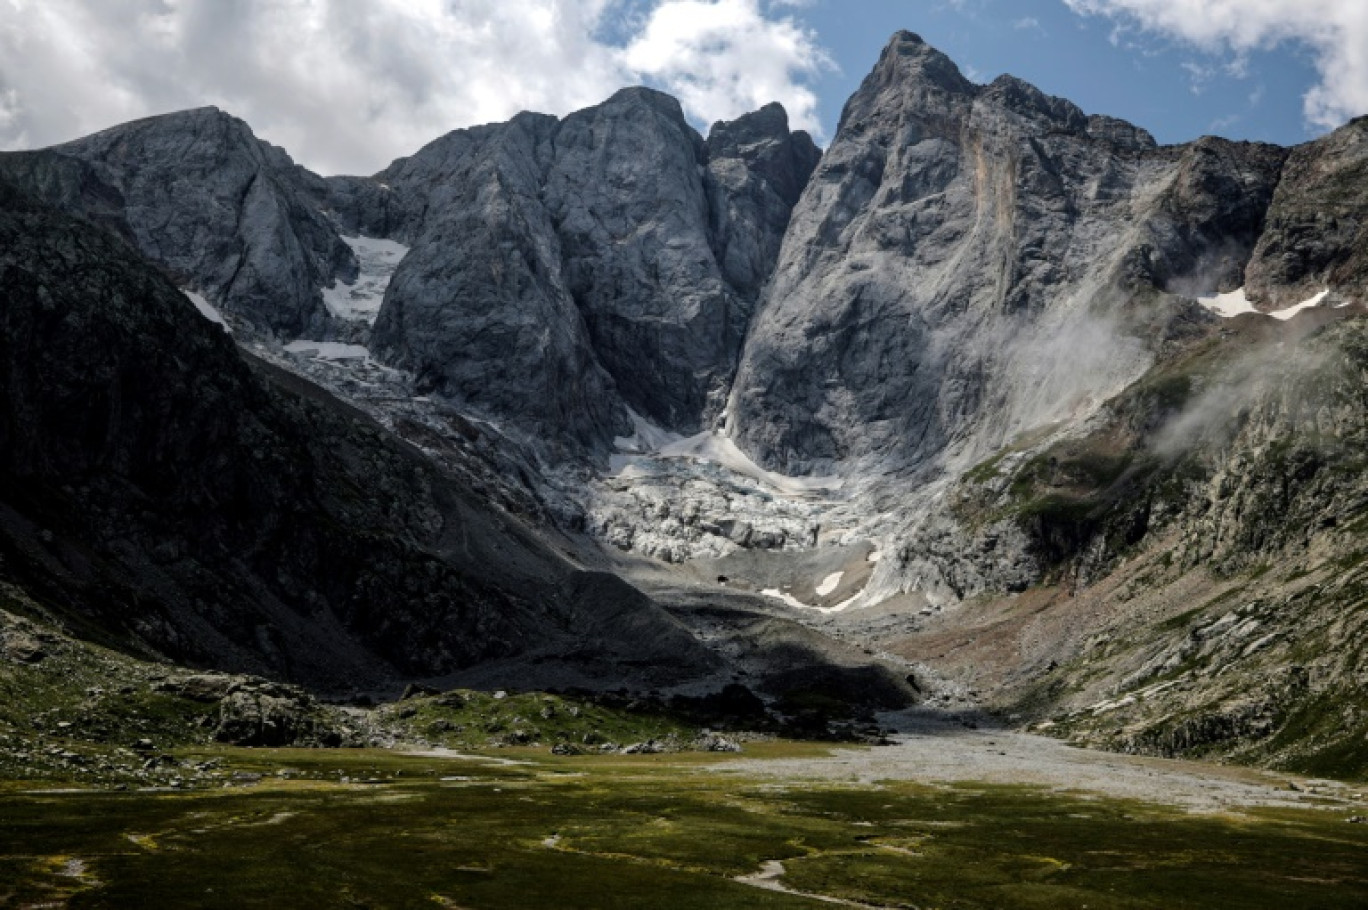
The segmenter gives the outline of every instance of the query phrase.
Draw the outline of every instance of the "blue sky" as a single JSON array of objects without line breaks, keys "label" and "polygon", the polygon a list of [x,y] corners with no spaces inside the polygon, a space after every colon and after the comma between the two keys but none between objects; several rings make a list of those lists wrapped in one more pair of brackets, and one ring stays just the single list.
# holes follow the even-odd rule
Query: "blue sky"
[{"label": "blue sky", "polygon": [[814,0],[809,6],[788,11],[815,32],[840,69],[816,77],[820,119],[830,134],[842,108],[894,31],[905,27],[953,58],[973,81],[986,82],[1004,72],[1029,81],[1046,92],[1068,98],[1088,112],[1121,117],[1149,130],[1162,143],[1184,142],[1205,134],[1286,144],[1300,143],[1323,130],[1307,126],[1301,97],[1318,79],[1306,46],[1288,41],[1273,49],[1250,52],[1238,68],[1234,52],[1205,51],[1185,40],[1153,34],[1111,18],[1076,14],[1060,0],[972,0],[958,4],[909,0]]},{"label": "blue sky", "polygon": [[0,149],[33,148],[59,143],[135,118],[212,104],[245,119],[256,132],[320,173],[371,173],[452,129],[507,119],[523,109],[561,115],[601,102],[622,86],[645,83],[675,94],[700,131],[776,100],[786,105],[791,123],[829,141],[843,105],[895,30],[911,29],[951,56],[976,81],[1009,72],[1095,112],[1121,117],[1148,129],[1162,142],[1182,142],[1207,133],[1293,145],[1368,111],[1368,0],[231,0],[0,0]]}]

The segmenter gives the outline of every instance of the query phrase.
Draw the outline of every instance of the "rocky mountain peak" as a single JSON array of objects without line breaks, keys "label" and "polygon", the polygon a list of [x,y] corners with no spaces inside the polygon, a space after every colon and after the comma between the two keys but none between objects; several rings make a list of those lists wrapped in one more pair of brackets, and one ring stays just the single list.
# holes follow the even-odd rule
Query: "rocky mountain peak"
[{"label": "rocky mountain peak", "polygon": [[787,112],[779,102],[772,102],[757,110],[743,115],[732,121],[718,121],[713,124],[708,136],[710,154],[717,155],[734,154],[736,150],[755,143],[769,141],[782,141],[790,135]]},{"label": "rocky mountain peak", "polygon": [[605,101],[584,110],[608,113],[629,110],[637,108],[650,110],[675,121],[682,126],[687,127],[687,121],[680,103],[674,96],[645,86],[630,86],[617,91]]},{"label": "rocky mountain peak", "polygon": [[893,124],[906,124],[910,120],[920,122],[913,129],[920,131],[932,124],[944,124],[955,118],[953,111],[970,103],[980,88],[966,78],[951,59],[911,32],[898,32],[886,47],[876,65],[844,107],[836,134],[858,134],[867,129],[894,128]]},{"label": "rocky mountain peak", "polygon": [[[1260,204],[1277,182],[1278,157],[1239,147],[1184,170],[1184,153],[1156,151],[1148,134],[1114,118],[1088,117],[1075,105],[1009,75],[977,87],[946,57],[909,33],[898,34],[847,107],[839,129],[796,209],[775,274],[753,323],[732,395],[737,438],[751,456],[788,473],[828,470],[833,464],[871,459],[898,469],[922,470],[957,451],[993,450],[1013,435],[1096,406],[1148,369],[1151,331],[1125,328],[1137,318],[1130,302],[1219,261],[1223,282],[1236,278],[1260,227]],[[1228,187],[1225,201],[1203,187]],[[1183,174],[1199,172],[1193,186]]]},{"label": "rocky mountain peak", "polygon": [[627,407],[664,428],[697,433],[721,408],[755,301],[772,268],[791,211],[820,153],[806,134],[789,132],[786,113],[777,104],[715,127],[710,145],[690,126],[677,99],[646,87],[633,87],[561,119],[523,113],[511,121],[453,132],[371,178],[332,179],[329,206],[343,224],[413,245],[396,272],[372,332],[372,350],[389,362],[415,371],[421,384],[517,430],[533,433],[549,452],[604,452],[614,437],[631,433]]},{"label": "rocky mountain peak", "polygon": [[768,182],[787,206],[792,207],[797,201],[821,155],[820,150],[805,131],[790,131],[787,113],[776,101],[732,121],[718,121],[711,128],[707,141],[709,161],[714,164],[728,158],[740,159],[748,168]]},{"label": "rocky mountain peak", "polygon": [[874,69],[866,81],[885,82],[895,78],[905,82],[920,81],[949,92],[973,94],[978,87],[965,77],[952,59],[913,33],[901,30],[891,38]]},{"label": "rocky mountain peak", "polygon": [[[355,257],[310,198],[319,179],[296,165],[286,152],[257,138],[246,123],[212,106],[136,120],[41,152],[0,156],[0,171],[48,203],[116,228],[182,287],[202,294],[221,309],[266,332],[291,337],[325,331],[330,320],[319,290],[356,273]],[[55,176],[70,171],[75,161],[86,175],[82,192],[70,192],[70,180]]]}]

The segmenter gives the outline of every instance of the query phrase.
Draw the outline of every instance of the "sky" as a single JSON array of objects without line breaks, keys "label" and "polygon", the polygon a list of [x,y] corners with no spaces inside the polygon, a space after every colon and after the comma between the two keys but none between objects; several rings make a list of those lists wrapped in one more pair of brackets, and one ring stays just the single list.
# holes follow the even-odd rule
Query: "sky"
[{"label": "sky", "polygon": [[0,149],[41,148],[139,117],[211,104],[243,118],[261,135],[319,173],[372,173],[451,129],[510,118],[521,109],[561,115],[597,103],[625,85],[646,84],[675,94],[699,130],[776,100],[785,105],[792,123],[826,145],[835,133],[841,109],[895,30],[911,29],[955,60],[970,79],[983,83],[1006,71],[1076,103],[1086,111],[1122,117],[1150,130],[1161,143],[1183,142],[1207,134],[1288,144],[1301,143],[1368,111],[1368,0],[0,0]]}]

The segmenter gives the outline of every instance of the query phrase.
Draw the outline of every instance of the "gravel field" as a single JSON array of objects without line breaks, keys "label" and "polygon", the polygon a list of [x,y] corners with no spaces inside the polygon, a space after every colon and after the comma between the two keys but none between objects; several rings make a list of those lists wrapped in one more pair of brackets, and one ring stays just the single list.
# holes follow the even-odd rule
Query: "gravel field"
[{"label": "gravel field", "polygon": [[883,780],[913,780],[930,784],[964,782],[1032,785],[1060,791],[1081,791],[1183,807],[1197,812],[1216,812],[1256,807],[1322,807],[1335,811],[1362,811],[1368,804],[1364,797],[1368,787],[1239,767],[1120,754],[1077,748],[1051,738],[1003,730],[966,728],[962,723],[919,712],[905,712],[882,717],[885,724],[901,731],[893,745],[864,749],[843,749],[826,758],[735,762],[713,767],[715,771],[787,778],[868,783]]}]

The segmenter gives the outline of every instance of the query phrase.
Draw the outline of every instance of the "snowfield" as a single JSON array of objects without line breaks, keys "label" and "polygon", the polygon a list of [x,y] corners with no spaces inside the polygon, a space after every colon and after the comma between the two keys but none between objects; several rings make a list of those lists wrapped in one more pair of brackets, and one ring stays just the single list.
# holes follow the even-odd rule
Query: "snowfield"
[{"label": "snowfield", "polygon": [[1270,316],[1279,320],[1286,321],[1303,310],[1319,306],[1330,293],[1329,288],[1299,303],[1281,310],[1265,313],[1256,309],[1248,299],[1244,287],[1228,293],[1205,296],[1200,296],[1196,299],[1208,309],[1225,318],[1231,318],[1248,313]]},{"label": "snowfield", "polygon": [[796,496],[841,489],[843,481],[836,477],[791,477],[766,470],[758,465],[736,446],[725,432],[707,431],[687,437],[657,427],[635,412],[630,412],[636,430],[632,436],[615,438],[615,444],[622,454],[611,456],[610,469],[614,476],[631,476],[627,470],[642,456],[653,456],[661,458],[689,458],[718,464],[736,473],[750,478],[782,494]]},{"label": "snowfield", "polygon": [[205,297],[198,293],[187,289],[181,290],[190,300],[200,314],[210,321],[220,326],[231,335],[231,329],[220,313]]},{"label": "snowfield", "polygon": [[349,237],[343,239],[353,251],[359,262],[359,274],[355,283],[349,285],[338,281],[330,288],[322,289],[325,306],[332,315],[347,319],[358,319],[373,324],[378,314],[386,290],[397,267],[409,251],[409,247],[390,240],[361,236]]}]

